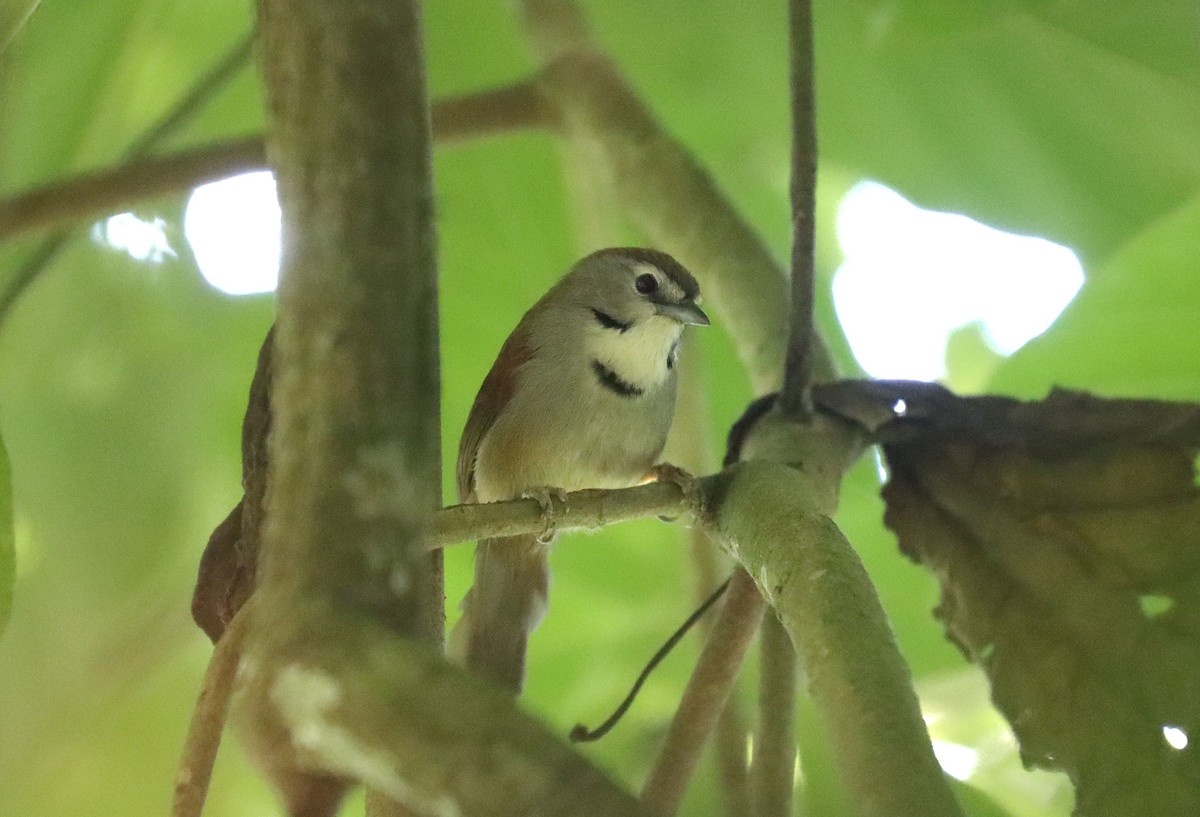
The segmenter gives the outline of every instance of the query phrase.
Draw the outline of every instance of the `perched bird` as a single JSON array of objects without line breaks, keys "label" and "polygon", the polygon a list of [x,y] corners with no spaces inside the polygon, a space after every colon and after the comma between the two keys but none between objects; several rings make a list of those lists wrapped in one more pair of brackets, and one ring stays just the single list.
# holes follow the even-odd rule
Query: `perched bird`
[{"label": "perched bird", "polygon": [[[527,312],[502,347],[473,404],[460,444],[456,475],[460,502],[493,502],[557,490],[628,487],[645,481],[664,445],[674,412],[679,344],[685,325],[709,325],[709,319],[697,304],[700,289],[694,277],[670,255],[649,249],[612,247],[584,257]],[[455,634],[468,667],[516,693],[522,689],[527,639],[545,615],[549,582],[548,545],[532,535],[480,541],[476,550],[474,584],[463,603],[464,615]]]}]

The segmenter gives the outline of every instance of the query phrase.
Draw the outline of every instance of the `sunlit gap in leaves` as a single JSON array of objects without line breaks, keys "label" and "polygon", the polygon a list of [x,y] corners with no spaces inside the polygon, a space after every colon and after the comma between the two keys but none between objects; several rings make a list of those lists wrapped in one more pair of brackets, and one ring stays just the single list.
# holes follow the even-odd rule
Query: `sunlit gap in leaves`
[{"label": "sunlit gap in leaves", "polygon": [[974,749],[960,744],[944,741],[932,740],[932,746],[935,757],[944,772],[950,776],[960,781],[967,781],[979,767],[979,753]]},{"label": "sunlit gap in leaves", "polygon": [[924,676],[916,684],[923,716],[937,761],[945,773],[978,789],[993,798],[1011,814],[1066,813],[1067,810],[1048,812],[1047,807],[1055,803],[1070,803],[1071,785],[1065,773],[1040,770],[1024,770],[1017,742],[1010,727],[992,704],[987,676],[978,667],[965,667]]},{"label": "sunlit gap in leaves", "polygon": [[159,264],[167,257],[176,257],[176,253],[172,248],[166,233],[166,220],[156,217],[150,220],[143,219],[132,213],[127,212],[112,216],[94,225],[91,234],[94,241],[113,249],[125,252],[134,260]]},{"label": "sunlit gap in leaves", "polygon": [[1085,279],[1081,265],[1073,250],[1041,238],[1015,235],[989,227],[962,215],[921,209],[881,184],[865,181],[854,186],[840,203],[836,230],[846,259],[833,278],[833,298],[840,322],[858,362],[872,377],[925,380],[945,379],[948,340],[953,332],[973,324],[980,326],[983,342],[996,355],[1004,358],[1047,329],[1074,297]]},{"label": "sunlit gap in leaves", "polygon": [[1162,733],[1165,740],[1173,749],[1181,751],[1188,747],[1189,741],[1187,733],[1182,729],[1176,726],[1167,725],[1162,727]]},{"label": "sunlit gap in leaves", "polygon": [[202,275],[211,286],[230,295],[247,295],[273,291],[277,285],[281,244],[280,233],[280,213],[273,176],[268,170],[243,174],[201,186],[194,190],[187,204],[184,217],[184,231]]}]

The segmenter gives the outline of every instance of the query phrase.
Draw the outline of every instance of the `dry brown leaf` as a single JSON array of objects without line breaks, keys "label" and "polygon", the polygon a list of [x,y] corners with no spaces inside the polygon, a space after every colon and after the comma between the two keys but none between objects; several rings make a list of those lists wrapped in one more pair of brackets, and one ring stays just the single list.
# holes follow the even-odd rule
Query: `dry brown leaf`
[{"label": "dry brown leaf", "polygon": [[268,453],[267,446],[271,417],[270,409],[271,361],[274,327],[263,341],[252,381],[242,430],[243,498],[212,533],[202,556],[192,602],[193,619],[215,644],[232,618],[249,597],[254,587],[261,529],[265,505],[268,469]]},{"label": "dry brown leaf", "polygon": [[[1001,398],[956,398],[937,387],[920,386],[902,397],[900,384],[884,384],[886,401],[903,400],[904,414],[879,427],[892,476],[884,490],[887,525],[897,533],[903,552],[932,569],[943,588],[937,613],[953,642],[988,674],[995,703],[1013,727],[1026,764],[1066,771],[1077,789],[1076,813],[1091,817],[1200,815],[1200,496],[1194,476],[1200,406],[1149,401],[1106,401],[1086,395],[1059,392],[1037,404]],[[1194,741],[1184,750],[1171,747],[1163,728],[1179,729]]]}]

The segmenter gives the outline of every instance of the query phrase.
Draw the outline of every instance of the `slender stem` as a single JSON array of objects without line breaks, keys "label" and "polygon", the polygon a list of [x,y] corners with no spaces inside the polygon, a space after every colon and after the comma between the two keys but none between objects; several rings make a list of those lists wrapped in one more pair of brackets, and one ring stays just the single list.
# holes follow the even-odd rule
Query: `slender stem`
[{"label": "slender stem", "polygon": [[751,804],[747,763],[749,733],[735,689],[722,709],[716,730],[715,743],[719,776],[725,796],[726,813],[732,817],[740,817],[750,813]]},{"label": "slender stem", "polygon": [[751,578],[743,570],[736,570],[733,576],[719,618],[714,624],[642,792],[642,801],[649,811],[662,817],[672,817],[677,810],[687,785],[694,773],[707,740],[715,728],[729,696],[749,645],[759,625],[764,607],[763,599]]},{"label": "slender stem", "polygon": [[791,641],[773,608],[765,612],[760,643],[760,667],[759,718],[751,770],[755,817],[789,817],[791,811],[796,751],[794,716],[797,679],[797,661]]},{"label": "slender stem", "polygon": [[203,808],[228,710],[229,700],[237,672],[248,621],[254,606],[252,602],[243,606],[233,618],[215,647],[210,659],[192,715],[176,775],[171,817],[199,817]]},{"label": "slender stem", "polygon": [[815,280],[815,197],[817,152],[815,118],[813,61],[813,34],[811,0],[789,0],[792,119],[793,123],[791,197],[793,237],[791,263],[791,310],[784,379],[780,395],[780,406],[785,412],[798,417],[811,417],[812,409],[808,389],[813,373],[812,348],[814,341],[813,315]]},{"label": "slender stem", "polygon": [[590,489],[568,493],[562,497],[550,497],[548,508],[533,498],[483,504],[462,504],[441,509],[434,514],[429,531],[428,548],[437,548],[482,538],[498,538],[530,533],[546,533],[551,530],[596,529],[615,523],[650,516],[676,516],[686,513],[694,515],[697,509],[695,491],[686,491],[674,482],[663,481],[629,488],[604,490]]},{"label": "slender stem", "polygon": [[[694,474],[710,473],[717,462],[708,431],[711,427],[708,385],[704,376],[701,346],[692,338],[683,349],[685,365],[680,368],[679,394],[672,432],[666,453],[669,461],[678,463]],[[736,683],[718,721],[713,749],[727,814],[731,817],[745,817],[750,807],[747,767],[748,730],[741,709]],[[693,525],[688,532],[693,578],[693,595],[697,604],[707,597],[713,587],[730,575],[732,562],[699,525]],[[714,617],[701,619],[697,634],[702,645],[711,631]]]}]

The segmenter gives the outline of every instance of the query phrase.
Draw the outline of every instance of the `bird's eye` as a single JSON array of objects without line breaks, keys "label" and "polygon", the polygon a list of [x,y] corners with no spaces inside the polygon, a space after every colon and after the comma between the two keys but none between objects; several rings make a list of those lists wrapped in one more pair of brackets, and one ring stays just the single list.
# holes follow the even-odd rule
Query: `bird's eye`
[{"label": "bird's eye", "polygon": [[658,280],[653,274],[645,273],[638,276],[635,280],[635,287],[638,292],[644,295],[656,292],[659,286]]}]

